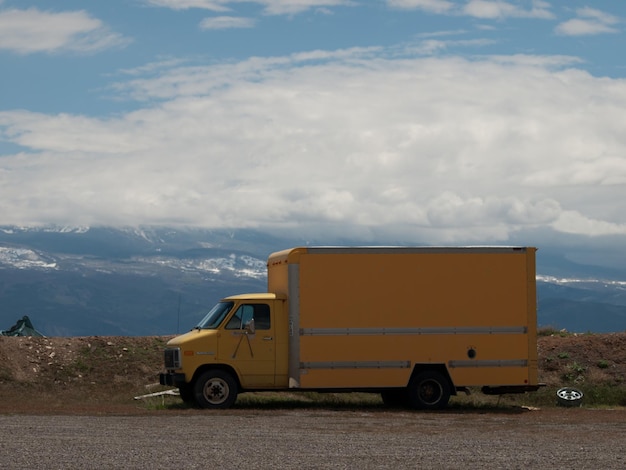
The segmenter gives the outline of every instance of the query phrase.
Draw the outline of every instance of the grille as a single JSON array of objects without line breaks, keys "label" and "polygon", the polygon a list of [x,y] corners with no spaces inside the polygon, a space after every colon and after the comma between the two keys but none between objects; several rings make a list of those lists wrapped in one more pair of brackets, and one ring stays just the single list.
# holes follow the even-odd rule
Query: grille
[{"label": "grille", "polygon": [[166,369],[176,369],[180,368],[181,364],[180,357],[180,348],[173,348],[171,349],[164,349],[164,363]]}]

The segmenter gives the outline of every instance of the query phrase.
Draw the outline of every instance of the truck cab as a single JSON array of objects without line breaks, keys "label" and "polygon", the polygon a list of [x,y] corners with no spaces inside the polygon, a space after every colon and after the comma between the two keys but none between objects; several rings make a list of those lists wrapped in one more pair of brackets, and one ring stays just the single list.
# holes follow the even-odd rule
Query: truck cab
[{"label": "truck cab", "polygon": [[164,355],[166,372],[160,375],[160,384],[178,387],[182,398],[185,402],[196,403],[203,407],[224,408],[231,406],[239,392],[243,391],[285,388],[287,384],[287,304],[285,296],[264,293],[232,296],[221,299],[190,332],[174,338],[168,342]]}]

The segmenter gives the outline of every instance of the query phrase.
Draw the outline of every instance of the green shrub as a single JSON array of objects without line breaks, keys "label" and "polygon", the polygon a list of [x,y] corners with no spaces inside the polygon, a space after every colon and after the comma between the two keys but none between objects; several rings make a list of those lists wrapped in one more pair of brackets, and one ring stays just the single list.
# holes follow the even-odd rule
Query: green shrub
[{"label": "green shrub", "polygon": [[576,383],[580,383],[584,382],[584,373],[586,370],[586,368],[575,361],[567,366],[566,372],[562,376],[563,379],[567,381]]}]

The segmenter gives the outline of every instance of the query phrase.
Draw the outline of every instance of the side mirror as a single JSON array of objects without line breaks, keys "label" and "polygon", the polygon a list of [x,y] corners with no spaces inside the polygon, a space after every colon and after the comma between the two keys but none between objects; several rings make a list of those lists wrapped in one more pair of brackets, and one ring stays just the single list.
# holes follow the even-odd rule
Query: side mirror
[{"label": "side mirror", "polygon": [[254,319],[251,319],[250,321],[245,324],[245,330],[247,334],[254,334],[255,332],[255,324]]}]

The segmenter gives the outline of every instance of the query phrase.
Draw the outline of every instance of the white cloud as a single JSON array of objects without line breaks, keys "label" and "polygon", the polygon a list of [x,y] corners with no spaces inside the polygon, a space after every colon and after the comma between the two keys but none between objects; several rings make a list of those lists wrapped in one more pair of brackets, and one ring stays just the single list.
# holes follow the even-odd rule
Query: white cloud
[{"label": "white cloud", "polygon": [[68,51],[84,53],[92,53],[113,47],[119,47],[127,45],[131,40],[117,33],[113,32],[99,20],[82,11],[77,11],[54,13],[41,11],[35,8],[24,10],[12,9],[0,10],[0,49],[8,50],[21,54],[29,54],[39,52],[55,52]]},{"label": "white cloud", "polygon": [[523,200],[513,197],[492,196],[484,197],[474,196],[465,198],[452,191],[445,191],[429,201],[427,212],[429,220],[433,226],[444,227],[457,227],[461,225],[471,226],[475,225],[490,226],[518,224],[530,224],[537,225],[551,223],[558,219],[561,209],[557,201],[549,199],[534,201],[530,199]]},{"label": "white cloud", "polygon": [[121,69],[118,73],[125,75],[138,76],[151,74],[160,72],[161,70],[168,69],[185,65],[188,59],[167,57],[160,57],[157,61],[141,65],[133,68],[125,69]]},{"label": "white cloud", "polygon": [[618,33],[619,29],[614,26],[619,23],[619,19],[614,16],[592,8],[587,7],[576,10],[578,17],[559,24],[555,30],[557,34],[572,36],[591,35],[611,33]]},{"label": "white cloud", "polygon": [[612,235],[626,235],[626,223],[615,223],[594,219],[583,215],[577,211],[564,211],[553,225],[556,230],[566,233],[580,234],[589,236]]},{"label": "white cloud", "polygon": [[[353,4],[353,0],[251,0],[247,3],[254,3],[264,7],[265,12],[272,15],[293,14],[300,13],[312,9],[319,9],[324,13],[328,7]],[[177,10],[196,8],[222,12],[232,10],[228,5],[242,3],[242,0],[144,0],[145,3],[149,5],[169,8]]]},{"label": "white cloud", "polygon": [[502,19],[510,17],[515,18],[525,18],[550,19],[554,17],[553,13],[550,10],[550,4],[544,1],[535,1],[531,2],[530,8],[524,8],[513,2],[501,0],[469,0],[463,9],[464,13],[470,16],[486,19]]},{"label": "white cloud", "polygon": [[377,47],[355,48],[333,51],[318,50],[307,52],[295,53],[290,56],[276,57],[253,57],[233,64],[229,63],[215,64],[208,67],[197,66],[183,67],[176,67],[168,72],[161,69],[158,77],[140,78],[134,79],[128,82],[116,83],[111,87],[120,93],[128,94],[137,100],[148,100],[153,98],[164,99],[171,99],[176,97],[209,94],[214,90],[228,86],[231,82],[234,73],[239,80],[248,80],[253,81],[270,70],[293,67],[319,61],[353,61],[371,60],[381,49]]},{"label": "white cloud", "polygon": [[417,9],[436,14],[457,15],[461,15],[484,19],[528,18],[531,19],[553,19],[554,15],[551,10],[551,6],[548,2],[540,0],[531,0],[523,2],[526,5],[520,5],[520,2],[514,2],[502,0],[470,0],[463,4],[449,0],[386,0],[387,5],[392,8],[411,9]]},{"label": "white cloud", "polygon": [[218,17],[211,17],[203,19],[200,24],[200,28],[205,30],[220,29],[253,28],[256,22],[254,19],[250,18],[227,16],[220,16]]},{"label": "white cloud", "polygon": [[176,10],[184,10],[193,8],[204,9],[219,12],[228,11],[229,9],[226,5],[234,2],[231,0],[142,0],[148,5],[168,8]]},{"label": "white cloud", "polygon": [[599,10],[588,7],[584,7],[577,10],[577,14],[582,17],[590,18],[605,24],[615,24],[619,22],[619,20],[616,16],[603,12]]},{"label": "white cloud", "polygon": [[446,13],[455,10],[455,5],[452,1],[446,0],[387,0],[387,4],[392,8],[415,9],[419,9],[434,13]]},{"label": "white cloud", "polygon": [[436,243],[505,240],[517,231],[544,228],[588,235],[619,234],[626,223],[626,203],[622,194],[626,178],[626,123],[622,118],[626,102],[626,80],[594,77],[571,67],[575,60],[565,57],[486,57],[480,60],[398,57],[376,48],[323,51],[202,66],[163,68],[155,78],[137,78],[118,84],[115,91],[146,100],[142,110],[104,119],[71,114],[53,115],[21,111],[0,111],[0,139],[23,147],[23,152],[2,156],[0,170],[0,224],[43,222],[86,224],[189,224],[216,227],[264,227],[322,231],[341,226],[344,232],[396,228],[421,240]]},{"label": "white cloud", "polygon": [[352,0],[257,0],[260,4],[264,5],[266,13],[275,15],[288,14],[294,14],[313,9],[323,12],[328,12],[327,8],[335,6],[351,6],[355,4]]},{"label": "white cloud", "polygon": [[445,40],[427,39],[429,40],[424,40],[413,46],[407,47],[406,50],[410,50],[418,54],[429,55],[437,54],[452,48],[473,48],[482,47],[495,44],[495,41],[486,39],[460,40]]}]

